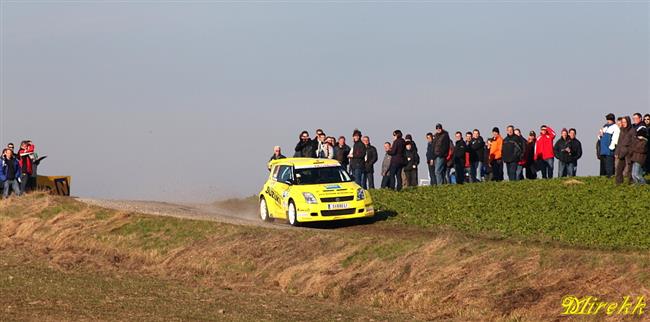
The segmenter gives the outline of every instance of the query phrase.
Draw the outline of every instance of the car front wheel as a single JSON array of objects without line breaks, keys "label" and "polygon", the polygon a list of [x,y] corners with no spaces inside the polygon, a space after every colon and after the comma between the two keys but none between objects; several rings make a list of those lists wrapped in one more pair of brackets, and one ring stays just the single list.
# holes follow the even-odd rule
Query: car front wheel
[{"label": "car front wheel", "polygon": [[290,201],[288,207],[288,220],[290,225],[295,226],[299,226],[299,223],[297,219],[297,213],[295,205],[293,201]]},{"label": "car front wheel", "polygon": [[268,210],[268,207],[266,203],[265,198],[262,197],[260,200],[260,216],[262,220],[266,222],[270,222],[274,220],[273,219],[272,216],[271,218]]}]

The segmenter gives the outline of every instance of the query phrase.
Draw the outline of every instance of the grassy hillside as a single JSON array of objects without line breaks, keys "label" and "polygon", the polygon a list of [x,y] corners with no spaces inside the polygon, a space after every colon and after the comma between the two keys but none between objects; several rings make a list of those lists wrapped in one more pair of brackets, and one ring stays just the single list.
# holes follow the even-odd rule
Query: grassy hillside
[{"label": "grassy hillside", "polygon": [[389,219],[394,222],[428,228],[449,227],[465,232],[499,238],[508,238],[559,243],[582,247],[613,249],[650,250],[650,186],[615,186],[612,180],[595,177],[588,178],[543,180],[473,184],[460,186],[424,187],[398,193],[390,191],[372,191],[378,210],[397,215]]},{"label": "grassy hillside", "polygon": [[[453,229],[438,229],[452,225],[446,220],[430,221],[438,213],[452,216],[463,207],[448,206],[447,212],[412,213],[406,208],[389,220],[338,229],[278,229],[233,225],[214,222],[152,216],[98,208],[66,198],[32,194],[25,197],[0,201],[0,308],[7,319],[102,320],[329,320],[390,320],[535,321],[560,319],[561,301],[565,295],[597,295],[603,299],[615,301],[624,296],[645,295],[650,287],[650,254],[646,251],[618,251],[568,248],[538,243],[520,243],[468,236]],[[499,191],[537,185],[557,190],[565,189],[583,197],[585,187],[602,187],[607,183],[595,181],[584,185],[566,186],[560,181],[431,188],[401,193],[376,192],[377,202],[384,209],[405,205],[425,204],[438,193],[448,193],[450,198],[463,194],[464,189],[478,189],[485,196]],[[461,230],[503,236],[507,235],[474,219],[472,229]],[[527,235],[526,239],[540,239],[538,234]],[[489,224],[499,225],[495,217]]]}]

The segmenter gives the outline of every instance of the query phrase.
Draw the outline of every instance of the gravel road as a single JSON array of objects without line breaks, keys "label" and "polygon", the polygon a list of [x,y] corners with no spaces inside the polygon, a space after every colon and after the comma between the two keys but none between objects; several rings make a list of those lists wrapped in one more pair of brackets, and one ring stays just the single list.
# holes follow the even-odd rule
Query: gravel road
[{"label": "gravel road", "polygon": [[290,227],[282,223],[267,223],[260,220],[257,214],[256,209],[249,207],[235,211],[231,209],[220,209],[217,205],[205,204],[178,204],[166,202],[150,201],[122,200],[109,200],[99,199],[79,198],[78,200],[87,204],[115,210],[148,214],[200,220],[208,220],[232,224],[267,227],[281,229],[289,228]]}]

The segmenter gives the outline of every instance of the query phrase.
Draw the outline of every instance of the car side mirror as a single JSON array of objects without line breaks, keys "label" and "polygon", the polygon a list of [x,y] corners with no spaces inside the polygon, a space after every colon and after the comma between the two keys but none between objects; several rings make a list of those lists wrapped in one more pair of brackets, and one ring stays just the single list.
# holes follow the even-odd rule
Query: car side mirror
[{"label": "car side mirror", "polygon": [[288,179],[284,182],[288,185],[294,185],[295,183],[294,179]]}]

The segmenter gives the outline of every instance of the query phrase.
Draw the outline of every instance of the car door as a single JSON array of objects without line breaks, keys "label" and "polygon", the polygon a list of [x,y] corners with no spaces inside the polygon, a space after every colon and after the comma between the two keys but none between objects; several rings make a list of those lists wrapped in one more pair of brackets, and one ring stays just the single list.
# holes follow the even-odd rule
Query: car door
[{"label": "car door", "polygon": [[279,171],[281,166],[277,165],[271,169],[271,174],[270,178],[264,188],[264,194],[266,198],[267,202],[267,207],[271,217],[275,217],[275,214],[283,212],[278,207],[278,205],[274,197],[275,196],[274,187],[277,182],[278,178]]},{"label": "car door", "polygon": [[283,202],[286,197],[290,188],[290,183],[293,182],[293,167],[289,166],[280,166],[278,173],[276,183],[275,181],[271,189],[274,201],[276,206],[279,211],[276,214],[286,218],[286,208]]}]

